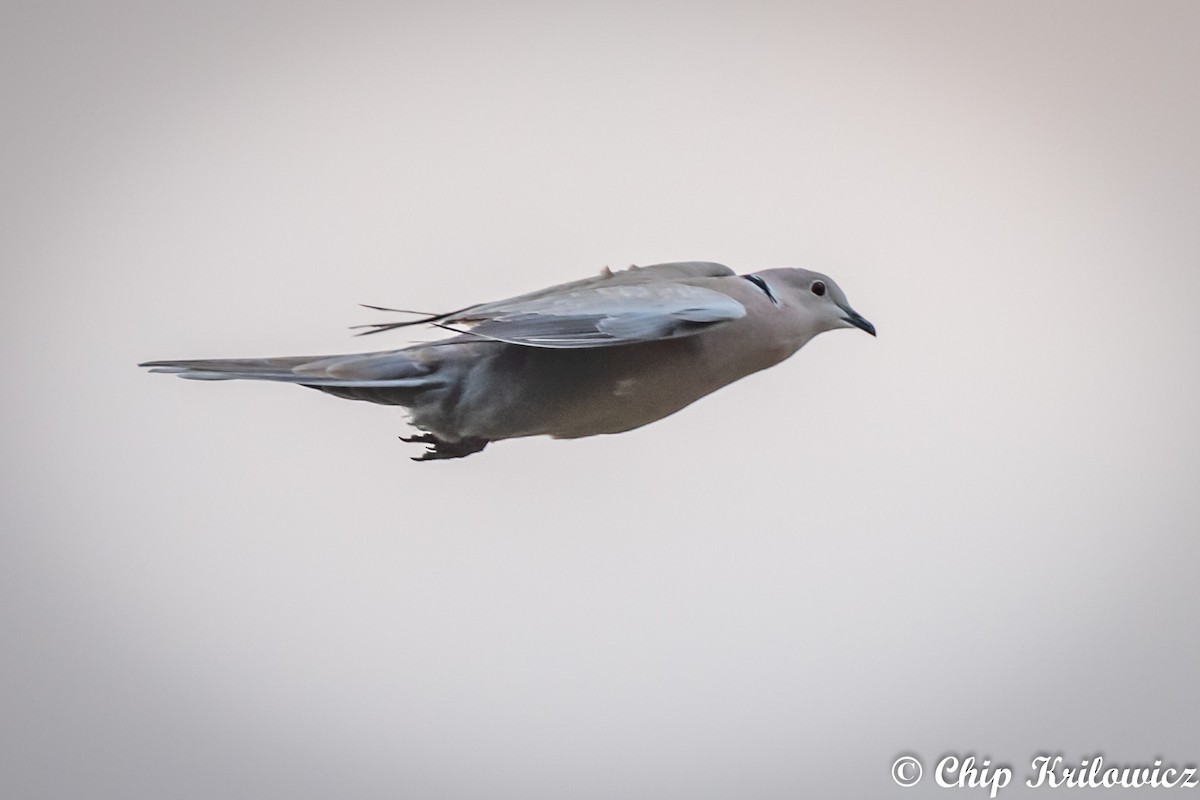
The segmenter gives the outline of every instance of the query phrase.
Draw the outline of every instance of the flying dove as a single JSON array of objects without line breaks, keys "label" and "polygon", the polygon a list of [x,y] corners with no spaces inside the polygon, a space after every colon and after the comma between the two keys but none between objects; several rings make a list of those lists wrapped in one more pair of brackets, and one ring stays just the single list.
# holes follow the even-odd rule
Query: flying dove
[{"label": "flying dove", "polygon": [[456,333],[449,338],[387,351],[313,357],[152,361],[138,365],[185,378],[208,380],[247,379],[299,384],[340,397],[406,407],[419,434],[402,440],[428,445],[418,461],[460,458],[480,451],[492,441],[539,435],[565,439],[625,432],[666,417],[727,384],[784,361],[820,332],[856,327],[874,336],[875,327],[850,307],[842,290],[826,275],[802,269],[772,269],[741,276],[715,262],[683,262],[632,268],[555,286],[513,298],[413,320],[362,326],[371,334],[424,323]]}]

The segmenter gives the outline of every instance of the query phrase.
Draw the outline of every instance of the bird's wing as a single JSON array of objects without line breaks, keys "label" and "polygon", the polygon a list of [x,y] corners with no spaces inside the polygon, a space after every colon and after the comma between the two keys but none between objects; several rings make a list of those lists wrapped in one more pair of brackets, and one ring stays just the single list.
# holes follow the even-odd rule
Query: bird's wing
[{"label": "bird's wing", "polygon": [[693,335],[712,326],[745,317],[745,306],[724,293],[689,283],[659,280],[646,282],[611,281],[475,306],[446,318],[442,324],[450,329],[467,330],[473,335],[518,345],[546,348],[595,348],[675,338]]},{"label": "bird's wing", "polygon": [[547,297],[593,287],[676,281],[684,281],[697,278],[723,277],[735,275],[734,271],[728,267],[714,262],[673,262],[646,266],[631,266],[627,269],[615,272],[607,268],[598,275],[549,287],[492,303],[485,303],[471,308],[485,308],[496,305],[505,305]]},{"label": "bird's wing", "polygon": [[[426,315],[414,320],[354,326],[364,330],[358,335],[368,335],[427,323],[481,337],[526,346],[552,348],[580,348],[601,347],[692,335],[715,324],[739,318],[746,312],[739,302],[720,292],[694,285],[704,279],[720,278],[736,275],[729,267],[711,262],[673,262],[613,272],[607,269],[597,276],[557,285],[496,302],[479,304],[447,313]],[[366,306],[383,311],[396,310],[374,306]]]}]

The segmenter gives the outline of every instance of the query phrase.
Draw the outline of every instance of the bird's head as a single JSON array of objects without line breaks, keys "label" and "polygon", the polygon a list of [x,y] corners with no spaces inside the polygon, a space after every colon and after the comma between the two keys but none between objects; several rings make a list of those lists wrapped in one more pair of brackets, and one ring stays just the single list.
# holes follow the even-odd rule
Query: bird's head
[{"label": "bird's head", "polygon": [[746,277],[760,287],[776,304],[789,308],[801,316],[810,335],[841,328],[859,328],[875,337],[876,331],[873,325],[850,306],[842,289],[830,278],[822,273],[796,268],[766,270]]}]

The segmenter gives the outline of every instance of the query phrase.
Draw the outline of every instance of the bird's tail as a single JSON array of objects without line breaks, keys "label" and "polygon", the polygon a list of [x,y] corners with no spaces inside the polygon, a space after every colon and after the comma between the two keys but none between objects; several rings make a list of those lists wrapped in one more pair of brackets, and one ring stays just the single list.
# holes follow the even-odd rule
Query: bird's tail
[{"label": "bird's tail", "polygon": [[170,360],[144,362],[138,365],[157,373],[166,373],[193,380],[219,380],[242,379],[282,382],[322,388],[367,388],[420,389],[429,388],[440,383],[436,373],[436,364],[420,361],[410,349],[381,352],[311,357],[304,356],[246,359]]}]

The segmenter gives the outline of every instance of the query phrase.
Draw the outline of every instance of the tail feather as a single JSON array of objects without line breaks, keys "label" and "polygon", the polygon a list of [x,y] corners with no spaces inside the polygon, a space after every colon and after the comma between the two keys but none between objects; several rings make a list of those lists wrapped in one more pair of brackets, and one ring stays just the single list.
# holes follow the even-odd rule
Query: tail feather
[{"label": "tail feather", "polygon": [[304,356],[246,359],[168,360],[144,362],[138,366],[149,368],[151,372],[173,374],[192,380],[220,380],[243,379],[292,383],[320,387],[379,387],[418,388],[437,384],[434,366],[415,360],[410,352],[400,351],[308,357]]}]

